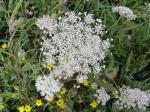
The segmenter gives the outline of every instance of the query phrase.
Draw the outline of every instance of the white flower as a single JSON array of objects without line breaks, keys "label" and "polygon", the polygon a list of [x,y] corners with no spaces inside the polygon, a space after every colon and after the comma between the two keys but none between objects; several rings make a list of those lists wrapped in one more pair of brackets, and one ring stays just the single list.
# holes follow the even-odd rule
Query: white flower
[{"label": "white flower", "polygon": [[127,18],[127,20],[134,20],[136,17],[136,15],[134,15],[132,10],[127,7],[123,6],[117,6],[119,7],[114,7],[113,6],[112,11],[117,13],[121,15],[120,16]]},{"label": "white flower", "polygon": [[77,76],[77,81],[79,84],[83,83],[83,81],[88,79],[87,75],[83,75],[81,74]]},{"label": "white flower", "polygon": [[149,92],[142,91],[138,88],[131,89],[130,87],[123,86],[123,87],[119,89],[120,95],[118,99],[115,103],[116,106],[120,109],[125,109],[123,108],[129,109],[134,108],[139,109],[146,110],[146,107],[149,106],[150,102],[150,96]]},{"label": "white flower", "polygon": [[93,14],[87,14],[85,11],[84,16],[85,14],[84,20],[86,24],[88,24],[95,23],[95,19],[93,19]]},{"label": "white flower", "polygon": [[43,55],[43,60],[44,64],[57,62],[55,67],[50,71],[52,76],[66,79],[73,76],[76,73],[86,75],[93,71],[95,75],[96,74],[100,73],[104,67],[104,63],[103,63],[106,56],[109,52],[109,48],[111,47],[110,41],[108,40],[102,40],[101,36],[105,33],[105,27],[102,23],[100,19],[95,20],[92,14],[81,13],[77,14],[74,12],[67,12],[63,17],[59,17],[57,20],[53,20],[48,16],[43,16],[43,18],[38,19],[36,23],[39,28],[48,34],[49,34],[49,36],[45,35],[45,37],[42,37],[41,48]]},{"label": "white flower", "polygon": [[101,87],[101,88],[96,90],[96,94],[94,95],[97,99],[97,102],[100,103],[101,103],[101,105],[105,106],[108,100],[110,100],[110,94],[109,96],[105,90],[105,88]]},{"label": "white flower", "polygon": [[47,32],[46,30],[48,30],[48,32],[52,32],[55,30],[56,30],[56,25],[55,27],[56,23],[55,25],[52,19],[50,19],[49,15],[43,15],[43,17],[38,19],[36,22],[36,25],[42,30],[44,30],[44,32]]},{"label": "white flower", "polygon": [[35,85],[38,92],[40,92],[41,96],[45,96],[45,99],[49,100],[47,99],[54,96],[54,94],[55,94],[60,91],[60,90],[63,85],[63,84],[60,83],[59,80],[54,78],[54,77],[50,75],[48,76],[42,76],[44,77],[39,76],[36,81],[36,84]]}]

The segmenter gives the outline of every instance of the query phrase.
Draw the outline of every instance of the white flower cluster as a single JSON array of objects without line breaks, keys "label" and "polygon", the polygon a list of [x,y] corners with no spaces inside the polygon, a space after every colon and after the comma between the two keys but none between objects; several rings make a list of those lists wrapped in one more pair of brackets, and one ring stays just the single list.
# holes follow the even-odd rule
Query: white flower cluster
[{"label": "white flower cluster", "polygon": [[97,99],[97,102],[100,103],[101,103],[101,105],[105,106],[108,100],[110,100],[110,95],[106,92],[104,87],[100,87],[102,88],[96,90],[96,94],[94,95]]},{"label": "white flower cluster", "polygon": [[56,27],[53,20],[49,18],[51,17],[48,15],[43,15],[43,17],[37,20],[36,25],[40,28],[38,29],[44,30],[44,34],[46,30],[52,33],[54,33],[53,30],[56,30]]},{"label": "white flower cluster", "polygon": [[46,36],[42,38],[43,40],[41,44],[41,50],[43,53],[43,60],[45,64],[57,63],[56,64],[56,66],[51,71],[51,75],[61,78],[66,79],[73,76],[76,73],[83,74],[81,75],[86,75],[90,72],[94,71],[94,74],[100,73],[103,68],[105,67],[103,63],[105,61],[103,61],[105,57],[108,53],[111,46],[110,41],[108,40],[102,40],[102,36],[105,32],[105,27],[102,23],[100,19],[96,19],[96,21],[93,17],[93,14],[82,13],[76,14],[73,12],[68,12],[66,13],[65,13],[64,17],[60,17],[56,20],[52,20],[49,16],[42,16],[44,17],[38,19],[36,23],[37,26],[46,33],[47,37]]},{"label": "white flower cluster", "polygon": [[104,67],[105,69],[104,60],[105,56],[109,53],[109,48],[111,47],[110,40],[102,40],[102,38],[101,38],[105,32],[105,27],[100,19],[96,19],[96,21],[93,17],[93,14],[81,13],[76,14],[73,12],[67,12],[63,17],[59,17],[57,20],[53,20],[47,15],[42,17],[37,20],[36,24],[43,32],[45,36],[43,38],[42,36],[41,48],[43,59],[44,66],[49,65],[47,64],[53,65],[55,64],[50,71],[50,76],[40,77],[37,79],[36,84],[37,90],[40,91],[41,95],[44,96],[49,97],[61,90],[60,89],[62,85],[59,81],[62,79],[64,80],[70,78],[76,74],[78,74],[76,78],[78,84],[79,83],[83,83],[83,79],[84,80],[88,79],[87,73],[94,72],[95,75],[101,72]]},{"label": "white flower cluster", "polygon": [[79,83],[83,83],[83,81],[88,79],[88,76],[86,75],[78,75],[77,78],[77,82]]},{"label": "white flower cluster", "polygon": [[59,80],[55,79],[53,76],[49,75],[50,76],[42,76],[44,77],[40,76],[38,77],[36,81],[36,84],[35,85],[38,92],[40,92],[41,96],[45,96],[45,99],[48,100],[52,97],[55,95],[53,94],[55,94],[60,91],[60,90],[63,85],[63,84],[60,83]]},{"label": "white flower cluster", "polygon": [[125,109],[123,108],[128,109],[135,108],[137,109],[146,110],[146,107],[150,105],[150,93],[147,91],[142,91],[138,88],[131,89],[130,87],[123,86],[123,87],[119,89],[120,95],[118,99],[115,103],[116,106],[120,109]]},{"label": "white flower cluster", "polygon": [[134,15],[132,10],[130,8],[123,6],[117,6],[119,7],[114,7],[113,6],[112,11],[117,13],[121,15],[120,16],[127,18],[127,20],[134,20],[136,17],[136,15]]}]

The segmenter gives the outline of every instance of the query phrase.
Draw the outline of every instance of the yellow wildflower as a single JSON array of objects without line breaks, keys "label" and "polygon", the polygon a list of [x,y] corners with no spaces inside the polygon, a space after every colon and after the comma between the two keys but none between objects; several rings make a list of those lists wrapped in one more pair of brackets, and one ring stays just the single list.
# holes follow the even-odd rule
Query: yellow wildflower
[{"label": "yellow wildflower", "polygon": [[84,86],[88,86],[89,82],[88,80],[83,80],[83,84]]},{"label": "yellow wildflower", "polygon": [[50,70],[52,69],[54,65],[52,64],[46,64],[46,68]]},{"label": "yellow wildflower", "polygon": [[90,105],[94,110],[97,106],[97,103],[94,99],[90,104]]},{"label": "yellow wildflower", "polygon": [[58,99],[60,100],[56,101],[57,106],[61,108],[64,108],[65,105],[63,100],[62,99]]},{"label": "yellow wildflower", "polygon": [[61,95],[63,95],[67,93],[67,89],[66,88],[62,88],[60,92]]},{"label": "yellow wildflower", "polygon": [[20,106],[19,108],[18,106],[18,111],[21,112],[25,112],[25,107],[24,106]]},{"label": "yellow wildflower", "polygon": [[51,96],[48,101],[51,102],[54,100],[54,96]]},{"label": "yellow wildflower", "polygon": [[30,105],[26,105],[25,107],[25,111],[27,112],[31,112],[31,106]]},{"label": "yellow wildflower", "polygon": [[41,99],[37,99],[36,102],[36,106],[39,107],[43,105],[43,103]]},{"label": "yellow wildflower", "polygon": [[8,47],[6,43],[4,43],[0,46],[4,49],[6,49]]}]

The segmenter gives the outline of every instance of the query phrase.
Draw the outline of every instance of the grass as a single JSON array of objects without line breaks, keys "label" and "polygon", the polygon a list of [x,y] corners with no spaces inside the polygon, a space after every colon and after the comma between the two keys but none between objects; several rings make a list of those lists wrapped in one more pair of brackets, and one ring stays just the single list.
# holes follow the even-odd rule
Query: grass
[{"label": "grass", "polygon": [[[17,107],[22,104],[30,102],[32,104],[39,95],[37,93],[34,85],[37,76],[44,73],[43,72],[41,65],[40,43],[40,34],[38,28],[34,25],[37,18],[45,14],[50,14],[53,18],[57,18],[62,14],[67,11],[72,10],[76,12],[84,12],[93,13],[96,18],[101,18],[106,26],[108,33],[104,37],[109,38],[113,38],[113,48],[111,49],[112,55],[108,56],[106,60],[107,68],[113,69],[117,69],[117,75],[113,82],[118,86],[123,84],[128,85],[132,87],[136,87],[140,88],[144,90],[150,89],[149,77],[142,81],[138,81],[134,79],[133,75],[142,69],[146,64],[150,63],[150,24],[150,17],[147,13],[148,8],[146,8],[145,4],[148,0],[109,0],[72,0],[65,6],[62,0],[32,0],[34,1],[26,0],[14,0],[10,3],[11,0],[4,0],[4,3],[0,5],[0,45],[4,42],[8,43],[10,46],[6,49],[0,49],[0,102],[2,102],[5,108],[2,111],[0,107],[1,112],[15,112]],[[129,7],[134,10],[135,14],[137,15],[137,19],[134,21],[127,21],[112,12],[112,7],[117,5],[124,5]],[[31,15],[26,13],[27,9],[33,11]],[[46,112],[42,110],[38,112]],[[53,107],[48,107],[51,109]],[[24,18],[21,20],[20,18]]]}]

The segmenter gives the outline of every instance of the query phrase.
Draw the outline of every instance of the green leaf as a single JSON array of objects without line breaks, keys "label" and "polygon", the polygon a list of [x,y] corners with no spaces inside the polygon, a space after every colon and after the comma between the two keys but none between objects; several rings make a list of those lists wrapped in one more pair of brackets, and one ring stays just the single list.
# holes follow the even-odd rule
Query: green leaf
[{"label": "green leaf", "polygon": [[18,10],[19,10],[22,4],[23,0],[19,0],[19,1],[16,5],[12,13],[12,17],[13,17],[17,16],[15,15],[18,14]]},{"label": "green leaf", "polygon": [[112,109],[111,112],[120,112],[120,110],[114,105],[112,105]]},{"label": "green leaf", "polygon": [[116,90],[116,88],[112,85],[114,84],[109,83],[104,80],[100,80],[98,83],[99,86],[100,84],[100,87],[104,87],[107,91],[111,92]]},{"label": "green leaf", "polygon": [[128,72],[129,72],[130,64],[131,64],[131,60],[133,56],[133,52],[131,51],[129,55],[127,60],[126,65],[125,71]]}]

